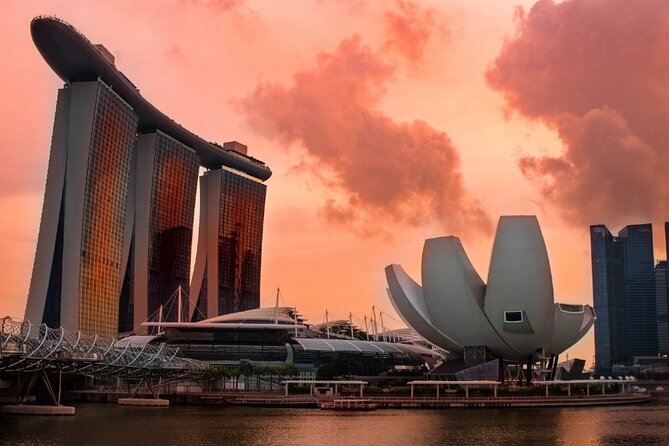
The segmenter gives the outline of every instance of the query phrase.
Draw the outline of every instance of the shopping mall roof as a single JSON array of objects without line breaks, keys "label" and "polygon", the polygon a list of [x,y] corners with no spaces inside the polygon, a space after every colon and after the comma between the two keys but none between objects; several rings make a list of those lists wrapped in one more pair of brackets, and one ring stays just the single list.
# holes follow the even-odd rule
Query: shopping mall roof
[{"label": "shopping mall roof", "polygon": [[313,338],[301,338],[296,337],[291,338],[306,351],[323,351],[346,352],[388,353],[394,354],[399,353],[416,354],[438,358],[443,357],[439,353],[420,346],[410,344],[381,342],[360,340],[327,339]]}]

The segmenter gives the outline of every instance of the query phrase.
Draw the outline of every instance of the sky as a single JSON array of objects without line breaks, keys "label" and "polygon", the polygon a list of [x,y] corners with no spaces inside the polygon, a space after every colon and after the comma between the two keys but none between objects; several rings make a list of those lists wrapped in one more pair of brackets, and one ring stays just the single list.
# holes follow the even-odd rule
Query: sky
[{"label": "sky", "polygon": [[[311,323],[324,322],[326,308],[331,320],[352,317],[358,325],[375,305],[391,328],[401,326],[385,293],[384,266],[398,262],[418,281],[423,239],[457,234],[484,281],[487,276],[494,233],[499,215],[533,214],[538,216],[548,249],[557,302],[592,304],[589,225],[603,223],[615,233],[626,224],[653,222],[656,259],[666,258],[661,223],[668,219],[669,182],[663,181],[669,158],[669,3],[661,0],[476,1],[460,0],[427,1],[301,0],[279,1],[225,0],[46,0],[40,1],[4,0],[0,24],[0,222],[0,315],[23,317],[35,252],[57,92],[62,83],[43,60],[30,39],[29,20],[38,15],[54,15],[69,22],[94,43],[102,43],[116,57],[116,64],[157,108],[204,139],[221,142],[237,140],[249,146],[249,154],[266,162],[274,172],[268,185],[263,253],[261,305],[273,305],[277,287],[281,290],[281,304],[297,307]],[[594,355],[593,330],[566,353],[590,361]]]}]

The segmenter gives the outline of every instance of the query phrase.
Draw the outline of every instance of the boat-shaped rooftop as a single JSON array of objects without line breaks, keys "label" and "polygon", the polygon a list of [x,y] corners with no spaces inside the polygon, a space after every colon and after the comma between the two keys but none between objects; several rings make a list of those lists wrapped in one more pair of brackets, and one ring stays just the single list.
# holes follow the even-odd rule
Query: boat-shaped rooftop
[{"label": "boat-shaped rooftop", "polygon": [[113,56],[101,45],[95,45],[68,23],[60,19],[49,16],[38,16],[31,23],[31,34],[36,47],[53,71],[65,82],[93,81],[99,78],[108,85],[125,101],[132,107],[139,117],[138,132],[145,133],[160,130],[195,150],[202,166],[211,169],[227,166],[245,173],[262,181],[268,180],[272,172],[263,162],[238,151],[225,149],[216,143],[206,141],[171,119],[156,108],[141,95],[138,89],[115,65]]}]

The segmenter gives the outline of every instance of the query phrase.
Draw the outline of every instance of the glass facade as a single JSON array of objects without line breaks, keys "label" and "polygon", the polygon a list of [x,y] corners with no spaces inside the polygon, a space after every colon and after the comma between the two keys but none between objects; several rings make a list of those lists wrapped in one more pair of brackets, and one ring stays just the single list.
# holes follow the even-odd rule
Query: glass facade
[{"label": "glass facade", "polygon": [[260,301],[260,278],[262,243],[266,186],[258,180],[233,169],[223,168],[207,171],[201,179],[205,189],[201,218],[200,239],[208,242],[201,244],[198,251],[198,258],[207,259],[199,271],[196,263],[193,288],[198,297],[193,320],[258,308]]},{"label": "glass facade", "polygon": [[122,244],[131,156],[136,137],[137,117],[131,108],[106,85],[98,80],[98,91],[93,120],[84,199],[79,290],[79,329],[83,332],[115,337],[118,327],[118,310],[121,281]]},{"label": "glass facade", "polygon": [[609,373],[614,364],[632,364],[634,356],[657,354],[656,312],[655,305],[655,274],[653,266],[652,231],[651,224],[645,225],[630,225],[621,230],[618,237],[614,237],[603,224],[590,226],[594,305],[597,316],[595,323],[595,346],[596,366],[598,373]]},{"label": "glass facade", "polygon": [[500,367],[501,369],[500,358],[488,361],[487,362],[470,367],[455,373],[456,380],[463,381],[485,380],[490,381],[498,381],[500,378]]},{"label": "glass facade", "polygon": [[[164,134],[158,132],[157,136],[155,157],[153,165],[153,178],[151,195],[148,292],[147,306],[149,315],[154,313],[172,296],[180,285],[187,293],[190,279],[191,247],[198,172],[198,160],[195,152],[186,146]],[[164,320],[177,321],[177,304],[171,307],[169,312],[163,314]]]},{"label": "glass facade", "polygon": [[[662,333],[667,333],[666,337],[662,338],[658,335],[658,347],[659,353],[665,354],[669,354],[669,267],[666,267],[667,270],[665,280],[664,300],[659,305],[662,305],[664,311],[661,313],[658,305],[658,334],[662,331]],[[667,262],[669,262],[669,222],[665,222],[664,226],[665,234],[665,246],[666,248],[665,253],[668,259]]]},{"label": "glass facade", "polygon": [[664,226],[665,234],[665,246],[666,250],[665,251],[665,256],[666,254],[668,261],[669,259],[669,222],[665,222]]},{"label": "glass facade", "polygon": [[258,308],[260,301],[260,275],[262,242],[266,186],[258,180],[237,172],[222,167],[219,218],[219,266],[218,301],[219,315]]},{"label": "glass facade", "polygon": [[595,312],[597,316],[595,323],[595,360],[596,372],[601,373],[605,373],[611,369],[611,352],[609,311],[609,294],[607,285],[606,248],[609,240],[612,236],[606,227],[600,225],[590,226],[591,252],[591,262],[593,289],[593,303]]},{"label": "glass facade", "polygon": [[619,238],[624,239],[625,253],[625,309],[627,350],[626,355],[626,364],[632,364],[635,356],[652,356],[657,355],[657,324],[656,317],[655,282],[652,229],[651,224],[629,225],[620,231]]},{"label": "glass facade", "polygon": [[667,290],[667,261],[661,261],[656,264],[655,269],[656,299],[657,323],[658,353],[663,354],[669,354],[669,330],[668,313]]},{"label": "glass facade", "polygon": [[[190,277],[191,250],[194,212],[199,164],[195,151],[158,130],[151,142],[151,147],[143,146],[137,149],[150,151],[153,156],[143,158],[150,160],[150,165],[138,165],[137,182],[142,181],[145,174],[149,176],[149,201],[140,201],[139,193],[135,202],[136,212],[142,212],[141,207],[148,205],[148,228],[137,228],[144,220],[136,219],[132,239],[132,245],[120,301],[119,333],[132,331],[135,322],[134,311],[141,305],[146,307],[142,314],[150,316],[158,312],[162,304],[164,308],[162,320],[177,321],[177,304],[167,305],[168,301],[180,285],[187,293]],[[135,259],[146,259],[146,274],[139,274]],[[148,249],[147,256],[136,256],[135,249]],[[138,233],[149,234],[145,244],[139,242]],[[135,296],[136,286],[144,288]],[[183,317],[187,318],[185,307]]]},{"label": "glass facade", "polygon": [[[426,351],[415,346],[398,343],[391,344],[380,342],[294,337],[290,328],[286,330],[271,330],[259,328],[244,328],[243,323],[241,328],[187,328],[169,327],[165,329],[165,337],[159,341],[178,348],[182,356],[208,362],[231,363],[246,360],[257,362],[292,362],[304,371],[315,371],[324,364],[344,358],[355,364],[356,368],[355,373],[364,376],[377,375],[381,373],[396,370],[409,370],[422,372],[427,362],[434,364],[434,356],[424,357]],[[496,380],[499,368],[497,365],[494,375]]]}]

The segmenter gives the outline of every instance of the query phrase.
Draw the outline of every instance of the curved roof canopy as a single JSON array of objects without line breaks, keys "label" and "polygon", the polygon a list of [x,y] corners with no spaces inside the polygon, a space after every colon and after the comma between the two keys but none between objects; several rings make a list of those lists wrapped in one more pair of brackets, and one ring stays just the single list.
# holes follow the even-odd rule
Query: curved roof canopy
[{"label": "curved roof canopy", "polygon": [[220,315],[198,322],[199,323],[263,323],[270,324],[274,323],[288,325],[303,324],[303,320],[296,312],[294,308],[288,307],[264,307],[244,311]]},{"label": "curved roof canopy", "polygon": [[138,130],[142,133],[160,130],[195,150],[199,157],[201,166],[211,169],[227,166],[245,173],[262,181],[267,180],[271,175],[271,171],[263,162],[235,151],[225,150],[217,144],[206,141],[166,116],[141,96],[137,87],[120,71],[116,68],[110,55],[105,49],[93,44],[71,25],[54,17],[40,16],[33,19],[31,23],[31,35],[38,50],[48,64],[59,77],[66,82],[93,81],[99,78],[112,88],[118,95],[132,107],[139,118]]},{"label": "curved roof canopy", "polygon": [[392,343],[375,341],[355,340],[329,339],[317,339],[293,337],[292,340],[306,351],[356,352],[367,353],[413,354],[440,359],[443,356],[437,352],[418,345],[397,343]]}]

